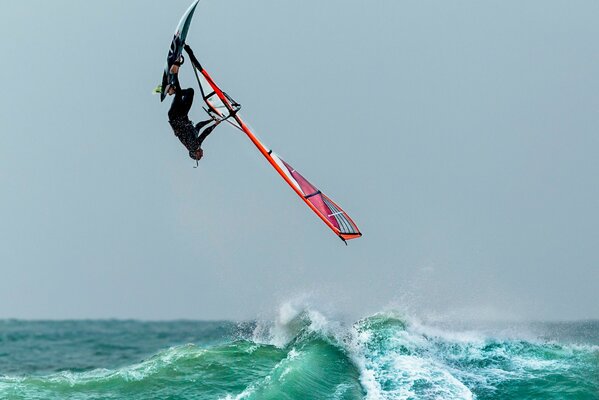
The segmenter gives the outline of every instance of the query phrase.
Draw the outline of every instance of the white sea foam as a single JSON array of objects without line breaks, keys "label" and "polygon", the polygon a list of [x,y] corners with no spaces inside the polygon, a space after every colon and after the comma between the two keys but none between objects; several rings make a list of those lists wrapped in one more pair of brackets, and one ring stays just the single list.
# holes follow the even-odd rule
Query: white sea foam
[{"label": "white sea foam", "polygon": [[252,340],[258,343],[271,344],[280,348],[284,347],[302,333],[317,332],[329,337],[338,336],[338,333],[342,332],[341,324],[337,322],[331,321],[323,314],[319,311],[315,309],[303,298],[283,303],[279,308],[276,316],[273,321],[259,321],[256,326],[253,333]]},{"label": "white sea foam", "polygon": [[[318,332],[324,336],[333,337],[344,347],[359,372],[360,383],[366,392],[366,400],[399,400],[417,396],[424,396],[428,398],[472,399],[473,396],[469,389],[452,374],[452,369],[434,358],[434,353],[431,349],[432,345],[428,337],[434,336],[463,343],[482,340],[480,336],[474,332],[464,333],[448,332],[411,321],[409,330],[397,328],[384,332],[376,332],[370,329],[361,327],[359,323],[349,328],[344,328],[342,324],[330,320],[305,302],[286,302],[279,308],[277,316],[267,329],[261,323],[254,333],[254,337],[259,336],[263,342],[267,331],[268,342],[282,348],[295,338],[301,331]],[[401,315],[389,312],[371,317],[401,321]],[[371,348],[372,341],[384,340],[384,347],[379,349]],[[284,369],[280,377],[287,375],[289,371]],[[404,354],[406,351],[414,354]],[[239,399],[245,398],[243,394]]]},{"label": "white sea foam", "polygon": [[[472,399],[473,395],[470,390],[451,373],[451,369],[435,358],[429,340],[419,332],[403,328],[403,323],[394,315],[379,314],[353,326],[350,350],[354,361],[360,372],[360,381],[367,394],[366,399],[371,400],[397,400],[413,398],[433,398]],[[378,320],[396,320],[397,324],[375,324],[373,328],[369,323]]]}]

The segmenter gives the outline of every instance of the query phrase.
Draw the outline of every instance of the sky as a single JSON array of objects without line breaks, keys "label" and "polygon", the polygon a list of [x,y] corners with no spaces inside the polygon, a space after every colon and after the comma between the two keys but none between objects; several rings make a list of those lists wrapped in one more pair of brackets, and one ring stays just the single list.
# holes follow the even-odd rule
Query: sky
[{"label": "sky", "polygon": [[[0,73],[4,77],[0,102],[0,318],[46,319],[85,318],[194,319],[250,319],[265,315],[286,302],[303,299],[342,314],[360,316],[393,308],[423,318],[562,320],[599,318],[599,158],[599,4],[595,1],[473,1],[319,0],[294,1],[201,0],[187,42],[221,88],[243,105],[242,114],[263,141],[352,215],[364,236],[345,245],[300,201],[241,132],[221,125],[204,143],[205,156],[197,170],[167,123],[168,102],[150,94],[159,81],[174,28],[191,1],[0,1]],[[185,64],[180,75],[182,86],[193,86],[193,77]],[[194,122],[204,117],[197,101],[189,116]]]}]

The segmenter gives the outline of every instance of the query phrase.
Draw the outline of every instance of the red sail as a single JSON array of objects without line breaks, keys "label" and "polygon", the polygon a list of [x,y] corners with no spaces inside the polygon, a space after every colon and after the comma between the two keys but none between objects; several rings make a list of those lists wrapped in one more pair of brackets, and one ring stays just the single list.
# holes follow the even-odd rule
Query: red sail
[{"label": "red sail", "polygon": [[357,226],[345,211],[308,181],[303,176],[264,145],[243,121],[238,113],[240,106],[221,90],[206,71],[202,68],[199,81],[203,96],[209,110],[217,115],[222,119],[227,121],[240,130],[244,132],[269,162],[281,176],[302,199],[322,220],[328,227],[344,241],[357,238],[362,235]]}]

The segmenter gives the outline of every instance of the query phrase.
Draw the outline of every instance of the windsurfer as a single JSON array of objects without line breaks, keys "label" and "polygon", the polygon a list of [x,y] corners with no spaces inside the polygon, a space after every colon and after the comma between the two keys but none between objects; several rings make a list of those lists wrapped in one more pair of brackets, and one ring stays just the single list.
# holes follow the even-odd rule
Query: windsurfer
[{"label": "windsurfer", "polygon": [[[169,118],[169,122],[175,134],[187,149],[191,158],[198,161],[203,157],[202,143],[220,122],[215,117],[198,123],[194,125],[188,116],[190,110],[193,102],[194,94],[193,88],[182,89],[179,84],[178,75],[179,69],[184,61],[182,56],[174,62],[170,70],[171,76],[170,81],[165,90],[166,94],[175,96],[168,113]],[[192,62],[199,68],[199,63],[193,54],[189,46],[185,45],[185,49],[188,53]]]}]

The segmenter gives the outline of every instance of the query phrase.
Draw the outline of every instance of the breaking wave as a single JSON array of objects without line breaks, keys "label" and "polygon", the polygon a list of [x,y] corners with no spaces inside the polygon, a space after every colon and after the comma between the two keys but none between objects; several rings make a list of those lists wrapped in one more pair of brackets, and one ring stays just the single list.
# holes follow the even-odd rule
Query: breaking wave
[{"label": "breaking wave", "polygon": [[219,344],[202,345],[190,344],[168,348],[139,363],[116,369],[95,369],[84,372],[65,371],[42,376],[0,376],[0,397],[9,399],[118,398],[137,399],[158,398],[205,399],[545,399],[556,398],[599,399],[599,348],[592,344],[570,344],[544,339],[524,339],[511,336],[500,337],[479,331],[461,331],[427,325],[393,312],[379,313],[349,324],[330,319],[315,309],[284,304],[274,320],[240,325],[234,337]]}]

